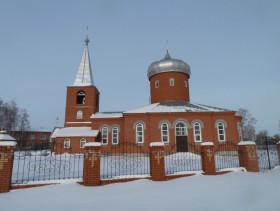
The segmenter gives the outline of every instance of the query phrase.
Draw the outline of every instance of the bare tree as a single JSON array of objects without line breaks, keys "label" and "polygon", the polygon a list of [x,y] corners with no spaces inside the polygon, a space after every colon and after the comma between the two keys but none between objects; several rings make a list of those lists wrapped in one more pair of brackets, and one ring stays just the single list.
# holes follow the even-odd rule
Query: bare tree
[{"label": "bare tree", "polygon": [[30,127],[29,116],[26,109],[21,109],[19,110],[18,119],[18,130],[21,131],[26,131],[30,130]]},{"label": "bare tree", "polygon": [[0,100],[0,130],[12,131],[15,130],[26,131],[30,129],[29,116],[26,109],[19,109],[15,101],[13,100],[9,102],[4,102],[1,98]]},{"label": "bare tree", "polygon": [[258,139],[262,139],[266,137],[268,137],[268,131],[266,130],[261,130],[261,132],[260,130],[256,136],[257,141]]},{"label": "bare tree", "polygon": [[0,100],[0,124],[1,130],[5,130],[9,131],[14,130],[17,124],[17,123],[18,108],[16,103],[13,99],[13,101],[4,103],[3,100]]},{"label": "bare tree", "polygon": [[248,141],[256,140],[255,139],[255,135],[256,131],[255,129],[255,125],[257,121],[252,115],[249,111],[248,109],[244,108],[239,108],[237,112],[237,116],[238,115],[242,116],[242,120],[240,124],[241,130],[242,130],[243,140]]},{"label": "bare tree", "polygon": [[21,131],[20,138],[20,147],[21,149],[23,145],[24,133],[24,132],[30,130],[30,123],[28,117],[29,119],[29,116],[26,109],[21,109],[19,110],[18,119],[18,131]]}]

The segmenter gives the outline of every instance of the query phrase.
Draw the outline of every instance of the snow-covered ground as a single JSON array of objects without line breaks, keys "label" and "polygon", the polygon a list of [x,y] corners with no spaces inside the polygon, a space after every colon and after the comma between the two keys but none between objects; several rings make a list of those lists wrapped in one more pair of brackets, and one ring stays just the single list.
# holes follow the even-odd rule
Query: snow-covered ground
[{"label": "snow-covered ground", "polygon": [[280,167],[269,172],[261,173],[235,172],[223,175],[215,176],[203,176],[203,175],[188,177],[162,182],[155,182],[144,179],[131,182],[114,184],[96,187],[85,187],[77,184],[72,180],[59,185],[54,185],[28,189],[14,190],[4,194],[0,194],[0,210],[7,211],[27,210],[30,211],[50,211],[67,211],[80,210],[85,211],[89,210],[112,211],[134,211],[143,210],[147,211],[152,210],[166,211],[177,210],[203,211],[207,210],[224,211],[280,211]]}]

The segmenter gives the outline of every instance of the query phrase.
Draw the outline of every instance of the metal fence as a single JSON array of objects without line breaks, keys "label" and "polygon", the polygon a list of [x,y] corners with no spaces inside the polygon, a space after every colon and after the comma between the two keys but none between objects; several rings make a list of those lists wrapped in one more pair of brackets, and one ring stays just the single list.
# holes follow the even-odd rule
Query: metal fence
[{"label": "metal fence", "polygon": [[216,170],[217,170],[240,167],[239,160],[238,151],[238,147],[237,143],[230,142],[227,142],[223,143],[219,143],[218,147],[215,151],[215,162]]},{"label": "metal fence", "polygon": [[202,170],[201,154],[199,145],[196,145],[188,144],[186,152],[178,152],[177,149],[176,145],[171,146],[169,150],[168,148],[165,153],[165,171],[166,175],[169,175],[183,173],[193,172]]},{"label": "metal fence", "polygon": [[133,143],[125,142],[120,144],[111,146],[111,147],[102,150],[100,160],[100,167],[101,165],[100,175],[101,179],[124,178],[145,177],[150,176],[150,155],[148,150],[143,149],[143,147]]},{"label": "metal fence", "polygon": [[257,153],[260,171],[263,172],[273,169],[274,167],[279,165],[279,160],[278,155],[279,157],[276,146],[278,140],[275,139],[271,137],[262,137],[264,138],[260,138],[256,141]]},{"label": "metal fence", "polygon": [[[84,154],[71,154],[71,148],[68,149],[68,153],[58,154],[51,152],[50,148],[46,146],[46,142],[41,143],[37,142],[36,147],[28,148],[17,148],[14,154],[14,159],[12,175],[12,184],[26,184],[32,181],[41,181],[66,179],[79,178],[83,178],[83,168]],[[57,148],[65,146],[60,145],[56,145]]]}]

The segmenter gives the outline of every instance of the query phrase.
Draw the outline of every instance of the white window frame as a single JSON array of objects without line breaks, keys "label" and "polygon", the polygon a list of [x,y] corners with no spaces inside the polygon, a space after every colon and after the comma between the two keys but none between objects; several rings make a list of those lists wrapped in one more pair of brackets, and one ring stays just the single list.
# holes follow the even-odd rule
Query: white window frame
[{"label": "white window frame", "polygon": [[175,81],[174,78],[170,78],[169,80],[169,84],[170,86],[174,86],[175,85]]},{"label": "white window frame", "polygon": [[[225,125],[223,122],[217,122],[217,133],[219,142],[226,142],[226,138]],[[223,135],[223,139],[221,138]]]},{"label": "white window frame", "polygon": [[64,144],[63,145],[65,149],[67,149],[71,147],[71,140],[67,138],[67,139],[64,140]]},{"label": "white window frame", "polygon": [[[163,143],[169,143],[169,128],[167,123],[165,122],[161,124],[161,139]],[[166,128],[167,129],[164,129],[164,125]],[[166,141],[165,139],[166,137]]]},{"label": "white window frame", "polygon": [[117,127],[113,127],[112,130],[112,143],[113,145],[117,145],[119,142],[119,128]]},{"label": "white window frame", "polygon": [[108,143],[108,127],[102,127],[101,132],[101,144],[103,145],[107,145]]},{"label": "white window frame", "polygon": [[141,123],[137,123],[135,127],[136,139],[136,143],[139,144],[143,144],[144,142],[144,125]]},{"label": "white window frame", "polygon": [[241,143],[243,141],[243,137],[242,130],[240,123],[238,123],[237,126],[238,128],[239,140]]},{"label": "white window frame", "polygon": [[83,111],[79,110],[78,112],[77,110],[76,119],[83,119]]},{"label": "white window frame", "polygon": [[84,138],[83,137],[80,141],[80,148],[84,148],[84,146],[86,143],[86,139]]},{"label": "white window frame", "polygon": [[195,122],[194,121],[193,126],[194,142],[202,142],[202,138],[201,125],[199,122]]},{"label": "white window frame", "polygon": [[159,88],[159,81],[157,79],[155,82],[155,88]]},{"label": "white window frame", "polygon": [[[175,128],[175,135],[178,136],[187,136],[187,126],[185,122],[181,121],[180,121],[176,123]],[[181,127],[183,126],[178,126],[178,124],[182,124],[185,126]]]}]

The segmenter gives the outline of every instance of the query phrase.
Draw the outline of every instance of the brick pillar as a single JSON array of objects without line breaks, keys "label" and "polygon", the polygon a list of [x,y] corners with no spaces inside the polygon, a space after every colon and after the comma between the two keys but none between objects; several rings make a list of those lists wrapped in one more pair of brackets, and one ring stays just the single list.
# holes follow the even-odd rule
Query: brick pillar
[{"label": "brick pillar", "polygon": [[278,142],[277,142],[276,146],[278,154],[278,158],[279,164],[280,166],[280,141]]},{"label": "brick pillar", "polygon": [[255,142],[249,141],[243,141],[238,144],[239,163],[241,167],[245,167],[248,172],[259,172],[259,167],[257,153],[256,146]]},{"label": "brick pillar", "polygon": [[83,181],[83,185],[86,186],[96,186],[100,185],[100,163],[101,147],[101,143],[96,142],[92,142],[90,143],[86,143],[84,146],[84,166]]},{"label": "brick pillar", "polygon": [[2,141],[4,142],[0,142],[0,193],[10,192],[9,191],[11,186],[11,182],[13,165],[14,154],[14,150],[16,143],[17,142],[9,141]]},{"label": "brick pillar", "polygon": [[214,145],[213,142],[203,142],[201,145],[201,152],[202,166],[202,170],[203,170],[205,175],[214,175],[216,174],[215,159]]},{"label": "brick pillar", "polygon": [[151,177],[153,181],[162,181],[166,180],[165,173],[165,169],[164,150],[164,143],[160,142],[152,142],[154,143],[150,143],[150,169]]}]

